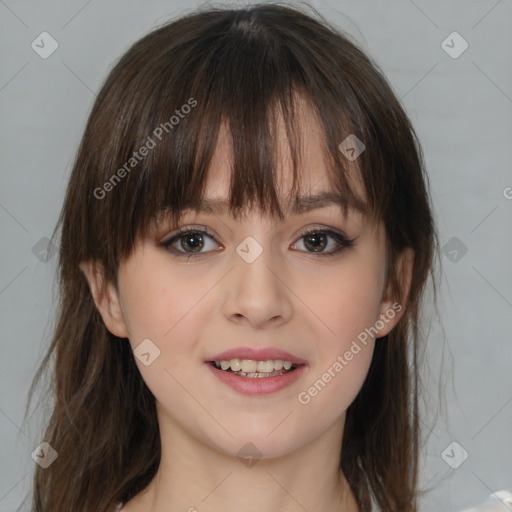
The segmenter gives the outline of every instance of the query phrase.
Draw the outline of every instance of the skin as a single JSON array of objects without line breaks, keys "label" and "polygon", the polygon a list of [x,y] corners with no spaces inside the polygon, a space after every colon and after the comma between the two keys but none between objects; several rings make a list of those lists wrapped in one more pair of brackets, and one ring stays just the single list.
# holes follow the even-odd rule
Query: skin
[{"label": "skin", "polygon": [[[152,483],[123,507],[122,512],[198,511],[202,512],[279,510],[285,512],[358,510],[355,499],[339,467],[346,412],[365,380],[377,339],[371,338],[356,356],[306,406],[298,402],[299,393],[307,390],[341,356],[364,329],[371,326],[397,302],[385,282],[385,233],[383,224],[371,225],[359,214],[352,212],[345,219],[339,207],[332,206],[289,217],[281,223],[257,211],[249,211],[243,219],[234,220],[227,212],[216,215],[187,213],[180,226],[207,227],[215,234],[215,240],[204,238],[203,254],[194,259],[179,258],[159,243],[168,240],[178,227],[162,221],[119,267],[118,289],[102,280],[101,266],[83,262],[81,266],[106,326],[116,336],[128,338],[133,350],[147,337],[160,349],[160,355],[149,367],[134,358],[145,381],[156,398],[162,446],[161,465]],[[224,350],[246,345],[257,348],[270,346],[283,349],[308,361],[306,372],[291,386],[270,395],[252,397],[235,392],[213,376],[203,362]],[[303,106],[303,193],[324,191],[328,181],[320,141],[320,132],[310,112]],[[354,246],[332,257],[322,257],[308,248],[300,232],[309,227],[339,230],[355,240]],[[222,129],[208,177],[207,197],[228,198],[230,149]],[[262,254],[249,265],[234,250],[248,236],[254,237],[263,248]],[[407,250],[397,262],[404,282],[403,297],[407,297],[412,269],[413,254]],[[250,468],[243,464],[236,454],[249,441],[261,451],[261,459]],[[281,171],[291,161],[280,125]],[[404,312],[404,307],[378,331],[377,338],[389,333]],[[281,172],[284,191],[291,183],[291,175]],[[334,239],[330,238],[325,253],[337,247]],[[361,184],[355,179],[356,188],[361,192]],[[190,252],[178,242],[174,246]]]}]

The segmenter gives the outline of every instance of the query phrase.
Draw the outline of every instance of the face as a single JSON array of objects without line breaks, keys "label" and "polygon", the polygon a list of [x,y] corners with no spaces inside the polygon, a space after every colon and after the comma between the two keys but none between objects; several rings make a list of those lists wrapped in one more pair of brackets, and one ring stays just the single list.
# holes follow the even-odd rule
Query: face
[{"label": "face", "polygon": [[[385,237],[383,225],[370,225],[360,213],[352,210],[345,219],[339,206],[331,205],[299,214],[290,214],[281,222],[254,210],[235,221],[226,210],[209,213],[185,212],[180,226],[172,226],[163,217],[151,233],[119,267],[117,291],[111,284],[102,299],[96,291],[93,273],[83,266],[106,325],[117,336],[129,338],[135,357],[140,373],[156,399],[161,431],[184,434],[218,451],[235,455],[249,441],[266,457],[276,457],[299,449],[332,428],[343,429],[345,412],[361,388],[369,368],[376,340],[390,331],[398,321],[401,307],[389,296],[385,284]],[[317,126],[305,113],[302,196],[327,191],[328,182]],[[250,359],[252,353],[255,360],[291,360],[292,371],[272,377],[251,378],[213,367],[212,361],[228,360],[235,369],[240,369],[230,359]],[[207,198],[228,198],[230,150],[223,130],[208,176]],[[282,170],[290,161],[283,138]],[[177,228],[185,226],[193,232],[175,237]],[[284,191],[291,184],[291,176],[282,174]],[[277,366],[259,368],[262,372],[279,371]],[[246,373],[259,369],[246,362]],[[208,235],[196,231],[207,229]]]}]

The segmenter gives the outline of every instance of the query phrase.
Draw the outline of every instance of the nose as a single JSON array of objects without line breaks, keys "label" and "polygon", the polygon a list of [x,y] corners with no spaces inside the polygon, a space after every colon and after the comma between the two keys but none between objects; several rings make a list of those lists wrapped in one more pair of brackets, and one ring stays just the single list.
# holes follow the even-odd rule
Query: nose
[{"label": "nose", "polygon": [[268,245],[258,243],[255,238],[249,236],[241,243],[233,253],[233,270],[229,273],[224,285],[223,314],[231,321],[241,324],[246,323],[255,329],[263,329],[268,325],[275,326],[288,322],[293,314],[293,305],[291,301],[293,294],[289,286],[286,282],[287,275],[284,261],[280,261]]}]

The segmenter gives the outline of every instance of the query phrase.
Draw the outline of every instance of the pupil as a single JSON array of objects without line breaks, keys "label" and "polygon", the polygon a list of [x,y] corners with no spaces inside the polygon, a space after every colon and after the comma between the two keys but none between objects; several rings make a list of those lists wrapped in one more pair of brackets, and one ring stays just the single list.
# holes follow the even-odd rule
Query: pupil
[{"label": "pupil", "polygon": [[[313,233],[315,234],[308,235],[306,238],[305,244],[308,248],[312,248],[314,252],[318,252],[326,247],[326,237],[324,234],[320,233]],[[311,245],[309,242],[311,239],[313,242]]]},{"label": "pupil", "polygon": [[201,238],[198,242],[197,239],[199,238],[197,233],[192,233],[194,234],[189,234],[183,237],[182,240],[182,245],[183,247],[183,242],[185,242],[190,245],[193,249],[195,249],[196,250],[192,252],[197,252],[197,250],[199,250],[203,247],[204,243]]}]

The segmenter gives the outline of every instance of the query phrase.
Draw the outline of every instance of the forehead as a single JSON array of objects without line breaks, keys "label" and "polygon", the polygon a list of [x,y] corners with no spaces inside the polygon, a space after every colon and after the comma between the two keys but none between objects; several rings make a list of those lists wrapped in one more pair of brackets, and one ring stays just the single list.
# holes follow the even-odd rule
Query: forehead
[{"label": "forehead", "polygon": [[[300,215],[320,208],[339,207],[343,204],[347,203],[348,209],[353,212],[358,214],[362,214],[362,206],[358,203],[353,201],[347,202],[347,200],[334,192],[326,190],[314,193],[309,193],[297,196],[290,201],[283,209],[289,215]],[[210,197],[206,197],[195,204],[190,206],[188,210],[209,215],[220,215],[226,213],[229,207],[229,202],[227,197],[215,196]]]},{"label": "forehead", "polygon": [[[362,213],[365,200],[365,193],[357,163],[347,161],[348,179],[358,198],[344,198],[332,190],[326,166],[326,150],[323,136],[317,120],[310,108],[299,97],[297,101],[297,113],[300,123],[299,184],[299,192],[296,197],[292,197],[291,191],[293,176],[291,169],[292,165],[292,154],[283,119],[280,115],[275,130],[275,139],[277,143],[276,161],[274,167],[276,171],[276,192],[284,211],[290,214],[300,214],[318,208],[348,204],[349,209],[357,213]],[[220,129],[216,147],[210,162],[206,184],[206,197],[189,208],[199,213],[214,214],[222,213],[227,210],[233,159],[233,154],[228,126],[223,123]]]}]

